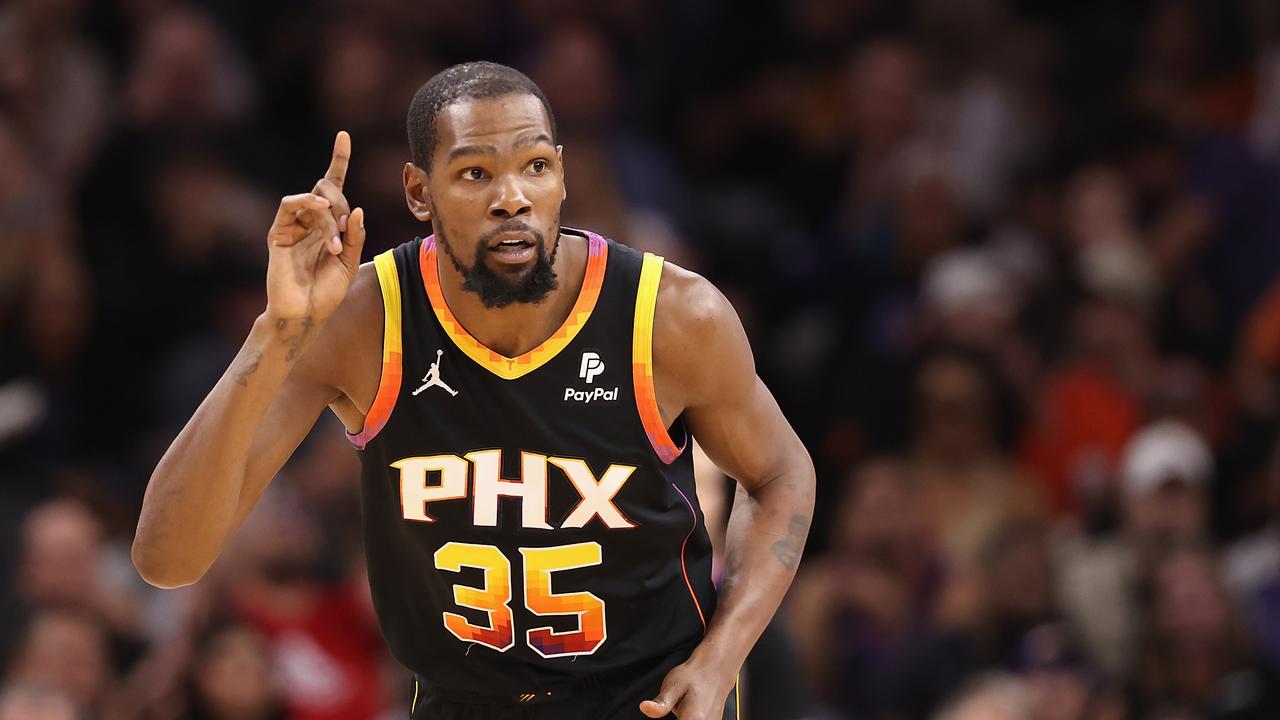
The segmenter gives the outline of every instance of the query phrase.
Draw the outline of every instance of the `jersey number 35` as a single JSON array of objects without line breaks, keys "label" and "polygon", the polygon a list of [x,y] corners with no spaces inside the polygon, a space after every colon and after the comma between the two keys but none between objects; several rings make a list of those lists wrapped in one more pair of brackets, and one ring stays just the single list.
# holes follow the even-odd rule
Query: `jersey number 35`
[{"label": "jersey number 35", "polygon": [[[535,615],[577,615],[579,629],[559,633],[549,626],[529,629],[524,633],[528,646],[545,658],[593,654],[606,640],[604,601],[590,592],[551,593],[551,574],[557,571],[589,567],[602,563],[601,545],[595,541],[554,547],[520,548],[524,571],[524,604]],[[479,643],[503,653],[515,645],[515,632],[512,609],[511,561],[496,546],[448,541],[434,553],[435,568],[443,571],[458,572],[464,567],[478,568],[484,572],[484,587],[454,584],[454,601],[460,606],[485,612],[488,617],[489,627],[475,625],[458,613],[443,612],[445,628],[461,641]]]}]

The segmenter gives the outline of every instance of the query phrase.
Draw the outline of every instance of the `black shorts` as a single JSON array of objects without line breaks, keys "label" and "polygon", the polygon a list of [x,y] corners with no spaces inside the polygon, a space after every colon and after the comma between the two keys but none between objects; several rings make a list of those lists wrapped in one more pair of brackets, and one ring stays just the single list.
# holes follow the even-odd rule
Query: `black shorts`
[{"label": "black shorts", "polygon": [[[415,695],[411,708],[411,720],[648,720],[639,709],[640,701],[655,698],[668,671],[688,657],[687,651],[628,678],[573,693],[565,699],[531,703],[526,705],[467,702],[430,689],[429,685],[415,677]],[[738,720],[738,688],[736,684],[727,698],[723,716],[724,720]]]}]

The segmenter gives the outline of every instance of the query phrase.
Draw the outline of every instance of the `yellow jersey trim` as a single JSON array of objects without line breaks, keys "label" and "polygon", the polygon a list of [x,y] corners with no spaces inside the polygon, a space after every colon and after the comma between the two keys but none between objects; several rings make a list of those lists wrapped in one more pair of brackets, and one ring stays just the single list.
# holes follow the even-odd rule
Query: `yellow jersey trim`
[{"label": "yellow jersey trim", "polygon": [[684,448],[676,445],[671,438],[661,416],[654,386],[653,353],[652,341],[656,303],[664,260],[661,256],[645,253],[643,260],[635,309],[633,345],[633,381],[638,413],[650,442],[660,459],[667,464],[674,462],[682,453]]},{"label": "yellow jersey trim", "polygon": [[378,389],[373,402],[366,416],[361,433],[354,435],[348,433],[349,440],[359,449],[363,449],[386,424],[396,403],[402,380],[402,336],[401,315],[402,311],[399,281],[396,263],[391,250],[375,256],[374,262],[383,301],[384,315],[382,366]]}]

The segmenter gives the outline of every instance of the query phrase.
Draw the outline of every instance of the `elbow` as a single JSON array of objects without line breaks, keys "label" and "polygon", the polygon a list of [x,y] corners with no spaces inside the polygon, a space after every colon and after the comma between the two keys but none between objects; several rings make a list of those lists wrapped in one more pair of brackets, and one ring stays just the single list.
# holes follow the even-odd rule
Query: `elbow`
[{"label": "elbow", "polygon": [[811,456],[804,445],[797,439],[798,448],[794,454],[793,473],[799,480],[799,487],[808,504],[810,510],[812,511],[815,505],[817,480],[815,467]]},{"label": "elbow", "polygon": [[140,538],[135,538],[131,550],[131,558],[134,566],[144,581],[153,586],[162,589],[173,589],[193,584],[201,578],[207,568],[196,568],[186,567],[170,558],[166,558],[162,553],[158,553]]}]

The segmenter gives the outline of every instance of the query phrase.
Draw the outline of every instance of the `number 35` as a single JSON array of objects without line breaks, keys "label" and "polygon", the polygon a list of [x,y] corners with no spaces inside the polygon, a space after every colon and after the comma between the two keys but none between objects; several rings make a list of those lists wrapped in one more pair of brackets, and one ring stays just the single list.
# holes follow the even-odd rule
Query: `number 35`
[{"label": "number 35", "polygon": [[[590,592],[551,593],[551,572],[599,565],[602,561],[601,545],[595,541],[561,546],[518,549],[524,562],[524,605],[535,615],[577,615],[579,628],[573,631],[557,632],[548,626],[529,629],[525,632],[527,645],[544,657],[554,657],[593,654],[606,640],[604,601]],[[444,625],[454,636],[465,642],[476,642],[504,653],[515,645],[512,607],[511,562],[496,546],[448,541],[434,553],[435,568],[456,573],[464,567],[480,568],[484,574],[484,585],[480,588],[454,584],[454,600],[460,606],[486,612],[490,627],[475,625],[457,613],[443,612]]]}]

